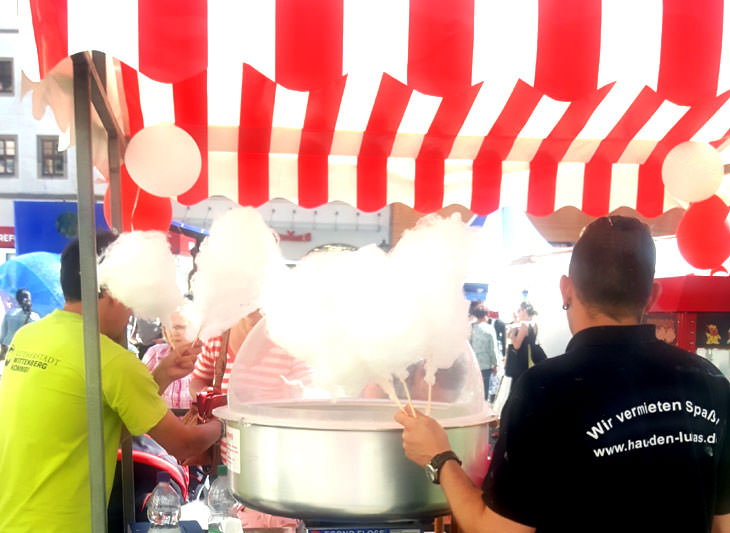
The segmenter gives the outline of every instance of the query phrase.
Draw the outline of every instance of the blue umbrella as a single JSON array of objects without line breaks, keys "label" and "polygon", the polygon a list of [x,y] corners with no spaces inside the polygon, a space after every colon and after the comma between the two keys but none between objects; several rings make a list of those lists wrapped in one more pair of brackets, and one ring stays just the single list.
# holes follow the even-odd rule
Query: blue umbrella
[{"label": "blue umbrella", "polygon": [[60,254],[45,252],[33,252],[17,256],[0,265],[0,290],[13,295],[20,288],[26,288],[31,292],[33,309],[42,317],[56,309],[60,308],[65,304],[60,283]]}]

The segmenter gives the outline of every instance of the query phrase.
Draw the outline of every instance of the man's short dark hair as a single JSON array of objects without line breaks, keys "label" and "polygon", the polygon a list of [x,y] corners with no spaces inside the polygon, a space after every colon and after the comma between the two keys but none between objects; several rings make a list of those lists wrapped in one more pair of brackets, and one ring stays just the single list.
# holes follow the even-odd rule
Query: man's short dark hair
[{"label": "man's short dark hair", "polygon": [[[61,258],[61,271],[60,276],[61,286],[66,302],[81,301],[81,281],[79,244],[78,239],[73,239],[66,247],[62,253]],[[97,233],[96,238],[96,250],[97,258],[101,255],[108,245],[112,243],[117,237],[114,233],[107,231],[102,231]]]},{"label": "man's short dark hair", "polygon": [[18,304],[22,304],[21,300],[26,293],[29,297],[31,293],[29,290],[25,288],[21,288],[16,291],[15,297]]},{"label": "man's short dark hair", "polygon": [[651,293],[655,268],[656,254],[655,246],[648,227],[638,219],[622,216],[606,216],[596,220],[584,228],[573,250],[570,262],[569,273],[582,303],[614,318],[623,318],[629,316],[640,316],[647,303]]}]

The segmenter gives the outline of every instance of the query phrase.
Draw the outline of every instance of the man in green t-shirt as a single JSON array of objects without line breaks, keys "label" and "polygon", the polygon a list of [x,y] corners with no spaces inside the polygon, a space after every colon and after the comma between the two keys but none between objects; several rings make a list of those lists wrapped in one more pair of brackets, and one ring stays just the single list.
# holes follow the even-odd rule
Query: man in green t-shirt
[{"label": "man in green t-shirt", "polygon": [[[0,470],[2,476],[0,495],[0,531],[7,533],[37,531],[60,533],[90,531],[90,490],[80,270],[78,241],[74,241],[62,252],[61,283],[66,303],[64,308],[19,330],[9,348],[0,385]],[[170,383],[191,371],[197,350],[190,345],[177,347],[151,374],[137,357],[112,340],[124,337],[131,311],[102,288],[98,301],[100,338],[107,501],[111,491],[122,424],[134,435],[147,433],[174,455],[181,459],[199,454],[216,442],[222,434],[223,424],[218,419],[198,426],[186,426],[167,408],[160,394]],[[97,254],[101,252],[115,237],[105,232],[97,237]]]}]

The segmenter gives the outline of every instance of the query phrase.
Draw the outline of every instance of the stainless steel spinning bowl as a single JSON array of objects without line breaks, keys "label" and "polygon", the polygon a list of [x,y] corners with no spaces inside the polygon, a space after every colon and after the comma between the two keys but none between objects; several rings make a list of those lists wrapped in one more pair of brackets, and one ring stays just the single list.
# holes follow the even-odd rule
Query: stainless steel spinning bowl
[{"label": "stainless steel spinning bowl", "polygon": [[[394,423],[363,424],[354,419],[351,424],[312,424],[308,427],[300,420],[272,421],[219,407],[215,414],[226,420],[227,427],[240,431],[238,456],[239,472],[232,471],[233,490],[237,498],[246,505],[268,513],[305,519],[371,521],[410,519],[426,519],[448,513],[448,504],[441,488],[428,481],[423,470],[405,457],[401,441],[402,429]],[[476,483],[480,482],[485,473],[487,453],[487,423],[494,416],[487,412],[479,416],[455,421],[443,420],[452,448],[462,460],[465,469]],[[394,409],[384,405],[388,416],[391,420]]]}]

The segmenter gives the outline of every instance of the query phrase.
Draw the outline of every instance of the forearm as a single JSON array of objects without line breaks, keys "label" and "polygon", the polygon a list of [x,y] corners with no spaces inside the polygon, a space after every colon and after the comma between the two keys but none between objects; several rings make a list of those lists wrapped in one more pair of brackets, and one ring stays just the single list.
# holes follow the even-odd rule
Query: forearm
[{"label": "forearm", "polygon": [[440,474],[440,483],[449,503],[454,518],[462,530],[467,533],[476,532],[486,532],[491,531],[486,523],[485,515],[486,507],[481,498],[482,491],[476,487],[456,461],[449,461],[443,465]]},{"label": "forearm", "polygon": [[461,467],[454,461],[448,461],[442,468],[440,474],[440,481],[450,506],[454,520],[465,533],[534,533],[535,529],[506,518],[492,511],[482,500],[482,490],[476,487]]},{"label": "forearm", "polygon": [[159,364],[152,372],[152,376],[158,385],[158,392],[161,396],[172,381],[169,376]]},{"label": "forearm", "polygon": [[182,461],[188,458],[198,455],[208,449],[222,437],[222,421],[218,419],[213,419],[206,423],[195,426],[186,426],[189,430],[187,438],[181,444],[181,449],[174,454],[178,459]]},{"label": "forearm", "polygon": [[722,515],[715,515],[713,518],[712,529],[712,533],[730,533],[730,514],[724,514]]},{"label": "forearm", "polygon": [[211,446],[221,437],[222,421],[214,419],[204,424],[191,426],[185,425],[169,411],[161,421],[149,431],[149,434],[171,454],[181,460],[200,454]]}]

